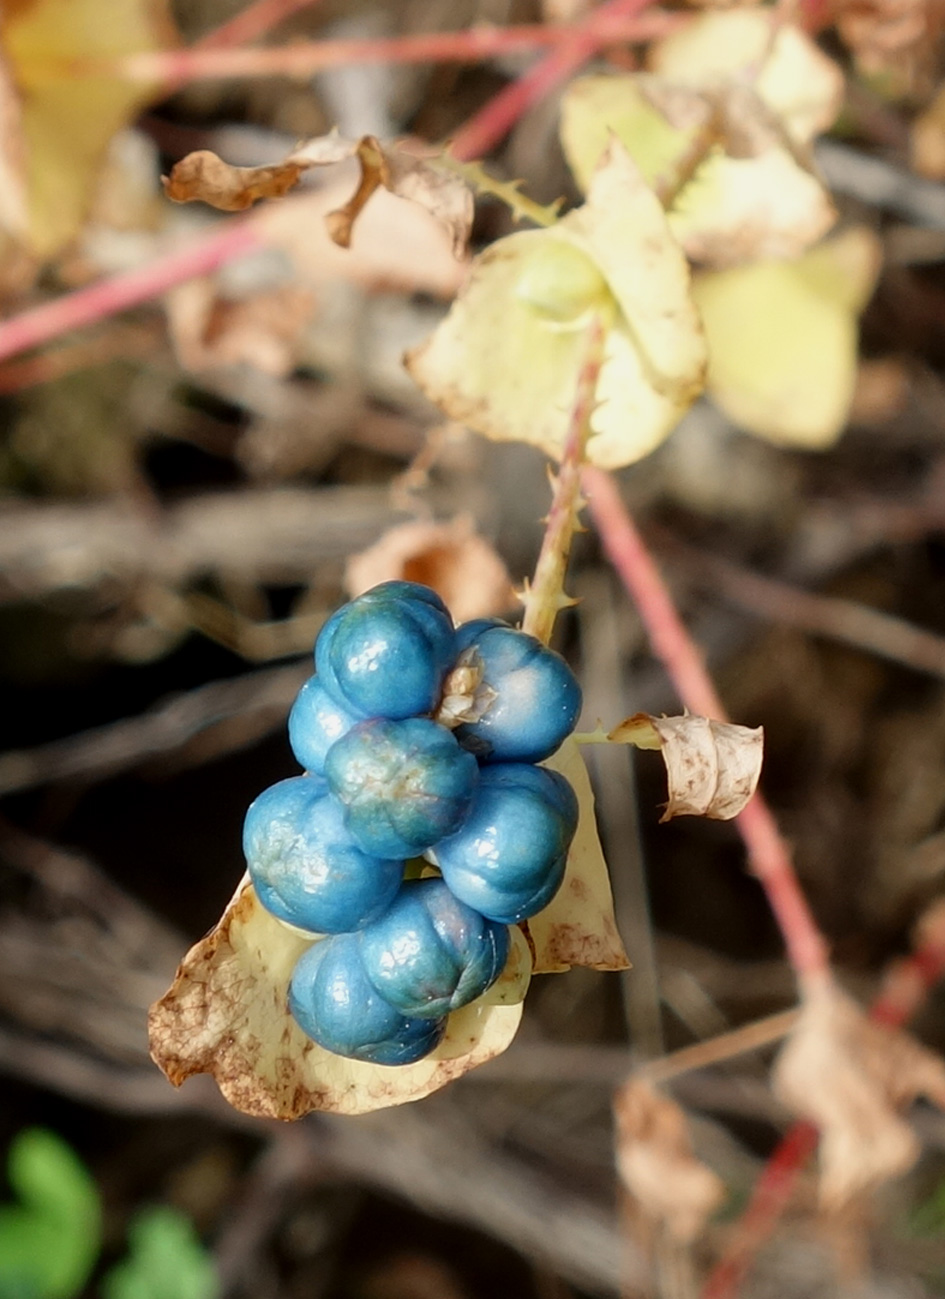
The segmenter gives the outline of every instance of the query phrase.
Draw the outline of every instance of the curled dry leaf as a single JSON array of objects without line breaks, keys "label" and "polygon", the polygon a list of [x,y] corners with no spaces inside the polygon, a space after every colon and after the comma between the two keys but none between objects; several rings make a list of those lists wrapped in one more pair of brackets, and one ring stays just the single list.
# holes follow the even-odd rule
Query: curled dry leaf
[{"label": "curled dry leaf", "polygon": [[295,1119],[315,1109],[352,1115],[420,1099],[505,1050],[515,1036],[531,971],[531,955],[519,929],[510,930],[513,940],[508,965],[499,980],[482,998],[450,1016],[447,1035],[433,1054],[416,1064],[398,1067],[377,1066],[342,1058],[320,1048],[297,1027],[287,1008],[287,990],[293,967],[312,939],[280,923],[261,907],[250,884],[244,879],[215,929],[185,956],[170,991],[150,1009],[149,1026],[152,1058],[176,1086],[194,1074],[210,1073],[226,1098],[238,1110],[259,1117]]},{"label": "curled dry leaf", "polygon": [[570,850],[564,879],[561,887],[549,906],[528,920],[527,927],[534,951],[534,973],[562,972],[574,965],[603,970],[629,969],[629,962],[617,929],[608,871],[597,831],[593,791],[580,748],[574,738],[568,738],[558,751],[542,764],[558,772],[568,780],[577,795],[579,807],[578,828]]},{"label": "curled dry leaf", "polygon": [[844,994],[832,986],[814,991],[805,1002],[799,1021],[776,1061],[774,1076],[775,1090],[784,1103],[820,1128],[821,1197],[827,1206],[837,1208],[855,1196],[907,1171],[918,1155],[918,1140],[900,1112],[921,1095],[945,1108],[945,1063],[907,1034],[872,1021]]},{"label": "curled dry leaf", "polygon": [[659,749],[666,765],[669,799],[661,820],[665,822],[678,815],[702,815],[711,819],[728,820],[738,815],[755,792],[759,780],[763,757],[763,730],[725,723],[698,716],[660,717],[639,713],[627,719],[611,731],[607,738],[613,742],[629,743],[644,749]]},{"label": "curled dry leaf", "polygon": [[691,299],[688,265],[667,224],[661,206],[622,144],[613,140],[590,183],[586,205],[567,214],[552,228],[513,234],[494,243],[473,262],[472,273],[451,310],[429,340],[408,354],[405,363],[423,391],[452,418],[493,439],[527,441],[559,459],[586,350],[587,324],[596,313],[605,329],[604,361],[597,387],[587,458],[608,469],[637,461],[663,440],[701,390],[705,360],[704,337]]},{"label": "curled dry leaf", "polygon": [[326,227],[333,241],[344,248],[350,245],[354,224],[371,196],[381,187],[428,210],[449,233],[455,257],[464,257],[473,218],[473,197],[466,184],[433,157],[419,157],[401,144],[385,146],[371,135],[352,142],[334,133],[305,142],[278,164],[252,168],[231,166],[210,151],[194,152],[178,162],[163,183],[166,195],[175,202],[201,201],[224,211],[240,211],[263,199],[283,197],[296,186],[304,171],[354,158],[360,163],[360,178],[353,195],[339,207],[325,214]]},{"label": "curled dry leaf", "polygon": [[490,544],[476,533],[471,516],[460,516],[448,522],[417,520],[399,525],[384,533],[371,548],[349,558],[346,565],[344,583],[348,595],[353,598],[381,582],[394,579],[405,579],[429,586],[440,595],[458,623],[502,613],[513,606],[516,598],[508,571],[501,558]]},{"label": "curled dry leaf", "polygon": [[700,275],[694,283],[694,296],[701,312],[709,348],[708,388],[711,396],[735,423],[777,444],[820,450],[833,444],[845,427],[856,384],[858,347],[858,317],[871,294],[880,268],[881,246],[874,232],[864,227],[851,227],[791,262],[769,261]]},{"label": "curled dry leaf", "polygon": [[104,15],[100,0],[21,0],[0,7],[0,46],[19,103],[3,96],[3,169],[14,174],[13,186],[0,202],[0,219],[5,229],[39,259],[53,256],[74,238],[92,202],[99,167],[111,139],[161,88],[100,76],[69,76],[63,69],[84,59],[103,59],[173,47],[177,39],[165,0],[111,0]]},{"label": "curled dry leaf", "polygon": [[694,1240],[725,1198],[724,1184],[716,1174],[694,1156],[685,1114],[676,1103],[643,1080],[631,1079],[617,1090],[614,1099],[617,1168],[621,1181],[649,1218],[664,1225],[675,1238],[684,1243]]}]

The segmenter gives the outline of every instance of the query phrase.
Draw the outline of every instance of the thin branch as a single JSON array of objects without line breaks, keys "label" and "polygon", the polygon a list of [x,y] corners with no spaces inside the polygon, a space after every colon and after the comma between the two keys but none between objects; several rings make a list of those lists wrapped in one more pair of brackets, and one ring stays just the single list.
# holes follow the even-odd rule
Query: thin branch
[{"label": "thin branch", "polygon": [[76,290],[0,323],[0,361],[49,341],[71,330],[83,327],[142,303],[185,281],[210,273],[225,264],[265,246],[265,239],[258,222],[249,217],[216,223],[208,233],[192,241],[185,247],[160,257],[145,265]]},{"label": "thin branch", "polygon": [[[572,37],[570,42],[556,49],[515,81],[502,89],[467,121],[453,137],[452,150],[457,159],[468,160],[484,156],[498,144],[529,109],[550,94],[596,54],[603,44],[598,34],[596,24],[603,18],[632,17],[645,7],[649,0],[610,0],[590,15],[588,20]],[[645,25],[645,17],[639,21],[642,30]],[[667,15],[659,15],[664,23]]]},{"label": "thin branch", "polygon": [[[665,584],[627,512],[613,477],[589,466],[583,475],[590,508],[606,551],[631,596],[647,628],[651,643],[688,710],[723,721],[726,712],[707,672],[702,656],[685,629]],[[798,883],[788,848],[763,797],[758,793],[735,821],[746,846],[751,868],[763,886],[782,933],[790,961],[804,989],[831,979],[826,945]]]},{"label": "thin branch", "polygon": [[720,1063],[741,1054],[759,1049],[780,1040],[793,1030],[801,1011],[795,1007],[790,1009],[741,1026],[735,1029],[670,1053],[652,1061],[638,1069],[635,1075],[653,1083],[664,1083],[686,1073]]},{"label": "thin branch", "polygon": [[[44,75],[50,78],[104,77],[134,82],[179,84],[199,80],[270,76],[308,77],[327,68],[367,63],[400,64],[442,62],[474,63],[493,56],[526,52],[551,46],[562,49],[587,40],[593,31],[594,49],[644,39],[650,27],[622,13],[602,9],[594,12],[584,24],[528,24],[504,27],[476,26],[461,31],[407,34],[395,36],[295,42],[281,46],[247,49],[236,48],[188,49],[147,52],[106,59],[75,59],[44,63]],[[646,0],[623,0],[639,8]]]}]

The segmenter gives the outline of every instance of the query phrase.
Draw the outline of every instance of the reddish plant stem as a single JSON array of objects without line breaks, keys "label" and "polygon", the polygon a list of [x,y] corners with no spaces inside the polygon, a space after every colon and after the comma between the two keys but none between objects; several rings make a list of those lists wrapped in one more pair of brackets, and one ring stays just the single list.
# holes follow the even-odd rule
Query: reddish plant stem
[{"label": "reddish plant stem", "polygon": [[150,299],[187,280],[206,274],[239,257],[265,246],[265,238],[251,218],[222,222],[201,238],[140,268],[97,282],[27,311],[0,324],[0,361],[51,340],[69,331],[113,315]]},{"label": "reddish plant stem", "polygon": [[732,1299],[750,1268],[758,1249],[771,1234],[793,1196],[799,1171],[816,1150],[819,1130],[813,1125],[802,1121],[792,1126],[764,1167],[755,1184],[750,1202],[738,1224],[736,1242],[719,1264],[715,1267],[701,1293],[700,1299]]},{"label": "reddish plant stem", "polygon": [[[586,29],[575,35],[571,43],[556,49],[516,80],[501,90],[468,120],[453,137],[450,150],[458,159],[467,161],[485,156],[502,140],[526,112],[575,72],[597,52],[601,43],[589,22]],[[646,6],[649,0],[608,0],[592,16],[624,17],[634,15]]]},{"label": "reddish plant stem", "polygon": [[454,32],[421,33],[387,37],[308,41],[263,48],[198,48],[145,52],[108,59],[77,59],[46,63],[43,70],[51,78],[94,76],[135,82],[183,84],[194,80],[278,75],[307,77],[324,68],[359,63],[475,62],[490,56],[531,51],[545,47],[566,47],[593,38],[594,48],[640,39],[640,20],[603,9],[592,13],[584,24],[527,24],[503,27],[482,26]]},{"label": "reddish plant stem", "polygon": [[221,49],[247,44],[260,38],[281,22],[302,9],[313,6],[318,0],[255,0],[230,20],[213,29],[195,42],[190,49]]},{"label": "reddish plant stem", "polygon": [[[726,714],[699,652],[682,622],[666,586],[625,507],[614,479],[599,469],[585,467],[584,484],[591,512],[607,553],[633,600],[646,626],[651,643],[687,708],[698,714],[724,721]],[[791,964],[804,988],[830,979],[826,942],[820,933],[797,880],[788,848],[763,797],[758,793],[735,822],[745,844],[751,869],[763,886],[783,936]]]}]

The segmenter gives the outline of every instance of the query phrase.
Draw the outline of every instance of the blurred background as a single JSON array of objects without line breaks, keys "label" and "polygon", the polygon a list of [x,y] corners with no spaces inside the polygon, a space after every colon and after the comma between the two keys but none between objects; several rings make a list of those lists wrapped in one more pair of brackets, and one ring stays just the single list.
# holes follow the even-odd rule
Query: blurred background
[{"label": "blurred background", "polygon": [[[241,817],[255,794],[295,770],[284,727],[321,621],[358,586],[399,574],[439,586],[463,617],[516,611],[512,591],[534,567],[549,497],[543,455],[522,445],[493,445],[444,420],[402,370],[400,355],[428,335],[466,274],[425,216],[394,200],[345,255],[326,240],[320,218],[351,183],[314,175],[278,243],[0,365],[0,1150],[17,1152],[0,1217],[0,1299],[209,1299],[213,1295],[270,1299],[570,1299],[605,1294],[695,1296],[790,1119],[767,1083],[772,1047],[679,1075],[666,1090],[686,1112],[695,1152],[725,1183],[725,1203],[694,1241],[675,1242],[618,1192],[611,1115],[612,1092],[637,1064],[794,1006],[797,992],[777,929],[731,825],[691,819],[658,825],[666,785],[658,757],[593,753],[599,817],[632,972],[574,971],[533,984],[521,1033],[508,1053],[423,1103],[355,1119],[316,1115],[286,1126],[237,1115],[204,1077],[175,1092],[148,1059],[146,1015],[186,948],[214,924],[242,874]],[[657,452],[619,479],[735,721],[766,728],[765,786],[845,988],[865,1004],[942,895],[945,869],[945,112],[936,96],[942,68],[935,0],[874,1],[796,14],[846,74],[844,109],[817,156],[842,221],[872,230],[885,259],[864,315],[843,436],[819,452],[782,446],[736,427],[721,404],[704,397]],[[23,0],[0,13],[8,105],[28,109],[26,143],[65,224],[24,242],[4,230],[0,269],[4,319],[75,288],[152,263],[228,217],[164,200],[158,178],[186,153],[207,147],[240,166],[279,161],[297,141],[325,132],[446,139],[543,56],[517,53],[462,63],[345,64],[313,76],[244,76],[146,88],[104,116],[66,82],[55,132],[23,67],[24,23],[35,21],[30,57],[73,19],[51,0]],[[922,1156],[909,1175],[834,1215],[820,1214],[810,1171],[743,1282],[745,1296],[945,1294],[945,1122],[933,1109],[918,1108]],[[556,643],[583,679],[586,725],[681,708],[592,530],[578,538],[569,589],[580,603],[559,620]],[[247,47],[585,19],[582,0],[349,0],[267,4],[261,30],[234,34]],[[520,179],[534,199],[580,201],[558,143],[555,88],[522,114],[487,159],[495,176]],[[177,0],[172,16],[185,44],[207,39],[252,6],[241,0]],[[112,0],[98,12],[105,23],[168,48],[153,5]],[[911,1027],[930,1048],[945,1047],[945,996],[933,988]],[[489,198],[477,205],[474,249],[516,228],[507,208]],[[45,1261],[25,1290],[3,1280],[4,1254],[25,1242]],[[67,126],[73,95],[77,124],[98,113],[99,156],[82,159]],[[590,60],[592,70],[639,67],[645,46],[628,43]],[[4,117],[4,167],[18,158],[15,114]],[[64,1143],[23,1142],[37,1126]]]}]

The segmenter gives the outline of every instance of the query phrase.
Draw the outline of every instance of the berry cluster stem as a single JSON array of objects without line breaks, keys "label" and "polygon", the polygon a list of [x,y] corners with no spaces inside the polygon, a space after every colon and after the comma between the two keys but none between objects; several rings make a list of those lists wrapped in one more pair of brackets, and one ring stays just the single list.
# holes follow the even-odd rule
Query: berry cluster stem
[{"label": "berry cluster stem", "polygon": [[574,532],[579,526],[578,515],[585,502],[581,494],[581,475],[586,444],[591,431],[590,422],[594,410],[597,385],[604,358],[605,334],[600,318],[594,316],[587,329],[586,352],[580,372],[558,473],[552,477],[553,497],[533,578],[526,588],[523,600],[525,610],[522,629],[546,644],[550,641],[557,613],[575,602],[564,592],[564,583]]}]

